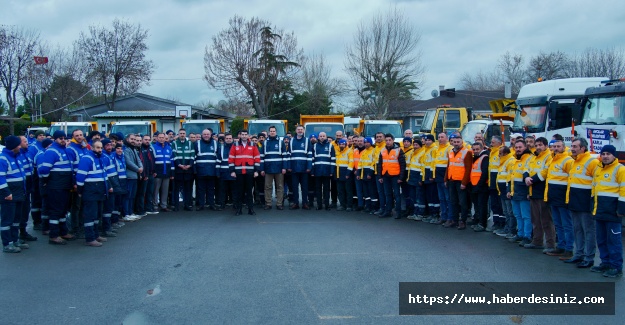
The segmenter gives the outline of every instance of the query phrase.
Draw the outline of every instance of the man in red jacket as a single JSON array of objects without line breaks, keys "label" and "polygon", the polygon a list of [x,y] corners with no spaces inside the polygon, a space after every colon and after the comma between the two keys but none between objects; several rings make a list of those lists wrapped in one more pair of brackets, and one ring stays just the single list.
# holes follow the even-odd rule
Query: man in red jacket
[{"label": "man in red jacket", "polygon": [[260,155],[257,147],[249,139],[248,131],[244,129],[239,132],[239,142],[232,146],[230,152],[228,159],[229,163],[229,169],[232,177],[236,177],[235,185],[234,202],[236,211],[235,215],[241,215],[242,206],[244,199],[248,207],[248,215],[255,215],[253,208],[253,195],[252,190],[254,178],[258,176],[258,171],[260,167]]}]

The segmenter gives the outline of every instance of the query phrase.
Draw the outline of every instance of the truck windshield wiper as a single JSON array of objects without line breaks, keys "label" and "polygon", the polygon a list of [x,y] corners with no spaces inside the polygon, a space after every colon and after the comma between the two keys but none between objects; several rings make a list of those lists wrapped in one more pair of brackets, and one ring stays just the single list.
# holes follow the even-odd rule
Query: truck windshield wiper
[{"label": "truck windshield wiper", "polygon": [[617,123],[615,122],[609,121],[611,122],[607,122],[599,123],[599,125],[617,125]]},{"label": "truck windshield wiper", "polygon": [[584,121],[580,124],[584,125],[585,124],[592,124],[596,125],[597,123],[598,122],[590,121]]}]

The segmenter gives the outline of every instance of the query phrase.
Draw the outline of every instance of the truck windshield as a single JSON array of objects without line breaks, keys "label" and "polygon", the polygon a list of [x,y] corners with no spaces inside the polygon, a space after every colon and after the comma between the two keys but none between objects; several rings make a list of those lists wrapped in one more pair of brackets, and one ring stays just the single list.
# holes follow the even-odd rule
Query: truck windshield
[{"label": "truck windshield", "polygon": [[625,125],[625,102],[622,94],[620,95],[614,95],[595,97],[590,97],[584,108],[584,113],[582,121],[582,124],[611,125]]},{"label": "truck windshield", "polygon": [[344,127],[344,132],[348,135],[352,135],[354,134],[354,130],[358,128],[359,126],[359,124],[357,123],[353,124],[345,124]]},{"label": "truck windshield", "polygon": [[545,130],[545,122],[547,110],[545,105],[542,106],[521,106],[515,117],[514,123],[512,128],[514,132],[523,132],[526,127],[528,132],[539,132]]},{"label": "truck windshield", "polygon": [[71,135],[73,131],[78,129],[82,131],[84,136],[88,136],[91,130],[91,126],[72,126],[68,125],[65,129],[65,126],[59,125],[54,125],[50,127],[50,129],[49,133],[52,135],[55,131],[59,130],[66,131],[68,138],[71,138]]},{"label": "truck windshield", "polygon": [[467,123],[463,128],[461,132],[460,132],[463,139],[468,142],[472,143],[474,138],[477,133],[481,133],[485,136],[486,126],[488,125],[481,123]]},{"label": "truck windshield", "polygon": [[423,119],[423,121],[420,127],[420,132],[423,133],[430,133],[432,130],[432,125],[433,125],[436,114],[436,110],[428,110],[425,115]]},{"label": "truck windshield", "polygon": [[248,122],[248,134],[253,135],[257,135],[261,132],[266,132],[268,135],[268,131],[270,126],[275,126],[276,128],[278,138],[279,137],[284,137],[286,134],[285,128],[284,124],[280,123],[263,123],[265,122],[256,123]]},{"label": "truck windshield", "polygon": [[150,134],[149,129],[149,125],[122,125],[114,124],[111,129],[111,133],[116,133],[120,132],[125,136],[132,133],[133,134],[149,135]]},{"label": "truck windshield", "polygon": [[187,134],[193,133],[200,134],[201,134],[204,129],[208,128],[212,129],[213,133],[215,133],[215,134],[220,132],[220,124],[216,122],[212,122],[210,123],[183,123],[182,127],[186,130]]},{"label": "truck windshield", "polygon": [[308,137],[313,133],[317,135],[321,132],[325,132],[328,136],[334,137],[337,131],[342,131],[344,134],[345,132],[343,125],[337,124],[307,124],[305,130],[305,136]]},{"label": "truck windshield", "polygon": [[367,123],[364,127],[364,133],[363,131],[365,137],[375,137],[375,133],[381,132],[385,134],[389,133],[393,135],[395,139],[399,139],[403,138],[403,135],[400,124],[371,124]]}]

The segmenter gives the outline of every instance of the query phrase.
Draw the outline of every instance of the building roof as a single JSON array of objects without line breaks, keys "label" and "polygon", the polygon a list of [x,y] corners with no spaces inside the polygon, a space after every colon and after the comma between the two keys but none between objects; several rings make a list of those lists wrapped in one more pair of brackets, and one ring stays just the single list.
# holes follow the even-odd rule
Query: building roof
[{"label": "building roof", "polygon": [[107,111],[107,112],[94,115],[92,117],[98,118],[127,117],[175,117],[175,111],[167,110],[153,110],[149,111]]},{"label": "building roof", "polygon": [[[475,110],[490,110],[489,101],[500,99],[504,99],[505,95],[503,91],[472,91],[466,90],[444,89],[446,90],[441,90],[439,96],[426,100],[407,100],[390,102],[393,106],[400,109],[393,109],[399,113],[408,114],[426,110],[429,108],[435,108],[444,105],[449,105],[452,107],[463,107],[472,108]],[[518,94],[512,94],[512,99],[516,98]]]},{"label": "building roof", "polygon": [[212,108],[210,109],[183,103],[176,101],[157,97],[141,93],[135,93],[129,95],[118,97],[115,102],[115,106],[114,111],[109,111],[105,102],[83,106],[70,110],[70,114],[81,114],[84,112],[94,117],[132,117],[136,116],[157,117],[175,117],[175,106],[190,106],[193,113],[203,115],[201,116],[212,118],[217,118],[234,119],[236,115],[226,111]]}]

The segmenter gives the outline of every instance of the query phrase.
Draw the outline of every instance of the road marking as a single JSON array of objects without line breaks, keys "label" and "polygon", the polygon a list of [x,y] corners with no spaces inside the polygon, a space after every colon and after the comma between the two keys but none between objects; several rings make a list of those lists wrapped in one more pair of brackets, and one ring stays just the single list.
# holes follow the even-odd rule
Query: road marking
[{"label": "road marking", "polygon": [[319,319],[323,320],[336,319],[351,319],[358,318],[355,316],[321,316],[320,314]]},{"label": "road marking", "polygon": [[279,257],[288,256],[324,256],[343,255],[367,255],[371,254],[367,252],[363,252],[361,253],[318,253],[300,254],[296,253],[292,254],[278,254]]}]

